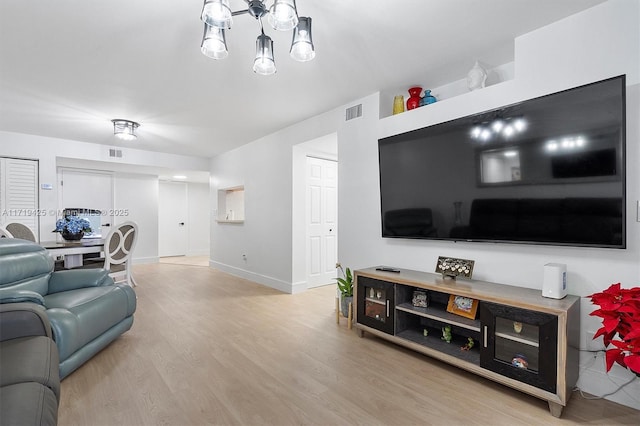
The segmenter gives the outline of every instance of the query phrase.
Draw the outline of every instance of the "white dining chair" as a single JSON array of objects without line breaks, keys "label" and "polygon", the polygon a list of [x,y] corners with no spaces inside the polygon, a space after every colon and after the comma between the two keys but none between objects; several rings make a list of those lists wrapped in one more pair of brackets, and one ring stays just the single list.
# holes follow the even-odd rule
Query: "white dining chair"
[{"label": "white dining chair", "polygon": [[28,241],[37,242],[37,238],[34,232],[28,226],[18,222],[12,222],[5,225],[5,229],[15,238],[23,239]]},{"label": "white dining chair", "polygon": [[104,251],[105,255],[104,259],[88,260],[86,265],[82,268],[92,268],[101,267],[110,271],[109,275],[117,282],[123,282],[133,287],[137,285],[131,273],[132,257],[137,240],[138,227],[136,223],[131,221],[127,221],[120,224],[111,230],[105,239],[104,246]]},{"label": "white dining chair", "polygon": [[7,229],[2,226],[0,226],[0,238],[14,238],[13,236]]}]

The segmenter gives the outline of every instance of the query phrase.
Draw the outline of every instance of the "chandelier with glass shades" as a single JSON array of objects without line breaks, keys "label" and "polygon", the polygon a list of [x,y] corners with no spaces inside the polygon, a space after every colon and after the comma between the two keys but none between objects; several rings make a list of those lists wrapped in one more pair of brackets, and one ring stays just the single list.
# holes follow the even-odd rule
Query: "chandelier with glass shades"
[{"label": "chandelier with glass shades", "polygon": [[266,15],[270,24],[275,30],[284,31],[293,30],[293,37],[289,55],[295,60],[302,62],[311,61],[315,56],[311,32],[311,17],[298,17],[295,0],[275,0],[269,9],[263,1],[254,1],[244,0],[247,4],[247,9],[232,12],[229,5],[229,0],[205,0],[202,11],[201,18],[204,23],[204,33],[201,48],[203,54],[214,59],[225,59],[228,55],[225,31],[231,28],[233,16],[247,14],[254,17],[260,24],[261,34],[257,37],[256,46],[256,54],[253,67],[255,73],[263,75],[270,75],[276,73],[272,39],[264,33],[262,18]]}]

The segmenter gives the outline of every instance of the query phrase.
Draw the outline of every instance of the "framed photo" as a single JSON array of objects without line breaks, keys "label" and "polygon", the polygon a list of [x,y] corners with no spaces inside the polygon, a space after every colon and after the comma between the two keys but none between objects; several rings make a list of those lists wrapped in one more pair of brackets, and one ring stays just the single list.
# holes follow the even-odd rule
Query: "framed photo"
[{"label": "framed photo", "polygon": [[427,292],[425,291],[415,290],[413,293],[412,304],[416,307],[428,307],[428,299]]},{"label": "framed photo", "polygon": [[449,298],[447,309],[447,313],[448,312],[468,318],[475,319],[479,302],[478,300],[466,297],[451,294]]}]

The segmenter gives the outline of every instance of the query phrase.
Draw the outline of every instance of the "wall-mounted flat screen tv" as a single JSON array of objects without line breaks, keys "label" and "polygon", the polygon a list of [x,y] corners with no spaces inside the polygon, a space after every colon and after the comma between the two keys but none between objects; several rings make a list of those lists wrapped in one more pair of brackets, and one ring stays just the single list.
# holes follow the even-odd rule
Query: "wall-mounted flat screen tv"
[{"label": "wall-mounted flat screen tv", "polygon": [[624,75],[378,140],[382,226],[382,237],[466,241],[539,244],[625,249],[625,79]]}]

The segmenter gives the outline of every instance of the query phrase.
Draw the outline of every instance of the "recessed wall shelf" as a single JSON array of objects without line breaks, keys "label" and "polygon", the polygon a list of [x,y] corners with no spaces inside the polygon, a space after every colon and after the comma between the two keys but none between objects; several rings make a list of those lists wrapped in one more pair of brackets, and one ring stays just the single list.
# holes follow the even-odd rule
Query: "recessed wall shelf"
[{"label": "recessed wall shelf", "polygon": [[218,190],[218,210],[216,221],[219,223],[231,223],[238,224],[243,223],[245,218],[244,211],[244,186],[236,186]]}]

